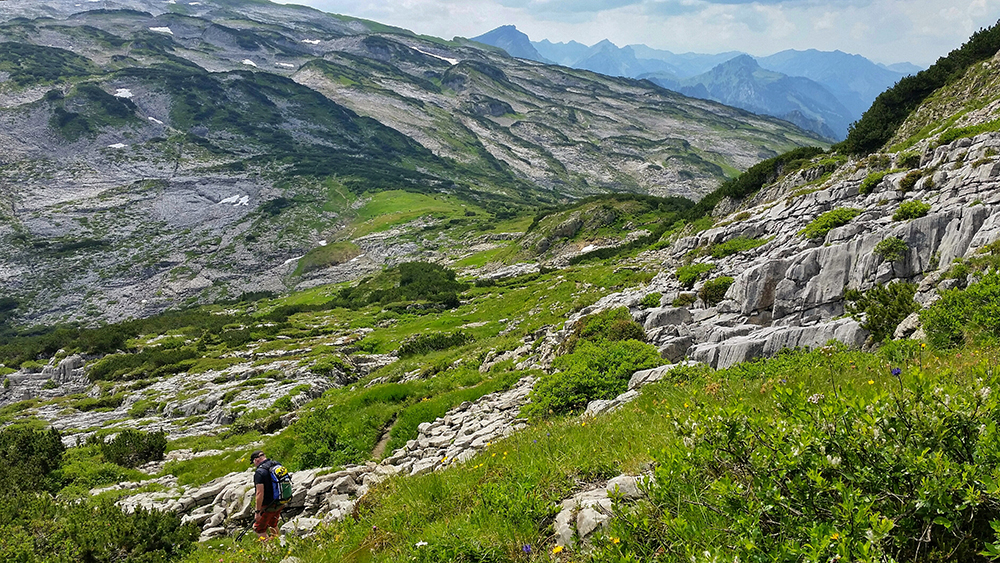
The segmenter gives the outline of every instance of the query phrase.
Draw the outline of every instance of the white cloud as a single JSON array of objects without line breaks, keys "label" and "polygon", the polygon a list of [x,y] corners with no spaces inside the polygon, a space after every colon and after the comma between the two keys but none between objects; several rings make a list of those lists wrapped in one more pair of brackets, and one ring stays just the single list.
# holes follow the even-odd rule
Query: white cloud
[{"label": "white cloud", "polygon": [[606,38],[618,45],[643,43],[651,47],[676,51],[720,52],[734,49],[762,56],[788,48],[835,50],[861,54],[879,62],[909,61],[926,65],[962,44],[977,29],[993,25],[1000,17],[1000,0],[475,0],[404,0],[389,2],[382,0],[294,0],[323,10],[364,18],[448,39],[456,36],[473,37],[503,24],[514,24],[534,40],[577,41],[590,45]]}]

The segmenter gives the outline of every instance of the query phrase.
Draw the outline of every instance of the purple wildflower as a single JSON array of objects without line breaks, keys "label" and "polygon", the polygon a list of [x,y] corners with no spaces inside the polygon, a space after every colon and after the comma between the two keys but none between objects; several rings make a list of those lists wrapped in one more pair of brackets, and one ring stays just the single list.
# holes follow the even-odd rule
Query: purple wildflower
[{"label": "purple wildflower", "polygon": [[526,554],[531,554],[532,550],[531,546],[527,544],[526,544],[522,547],[522,551]]},{"label": "purple wildflower", "polygon": [[891,369],[891,374],[898,377],[901,373],[902,369],[897,367]]}]

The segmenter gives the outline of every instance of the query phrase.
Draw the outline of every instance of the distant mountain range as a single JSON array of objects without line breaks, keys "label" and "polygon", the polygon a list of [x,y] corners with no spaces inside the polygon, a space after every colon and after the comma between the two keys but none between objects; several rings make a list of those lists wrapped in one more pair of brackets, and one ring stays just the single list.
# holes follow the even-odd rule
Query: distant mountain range
[{"label": "distant mountain range", "polygon": [[553,43],[547,40],[535,42],[511,25],[506,24],[472,40],[501,48],[516,57],[588,70],[612,76],[647,79],[662,87],[694,97],[713,100],[758,113],[782,118],[834,140],[842,140],[846,135],[849,125],[864,113],[877,95],[906,75],[918,72],[922,68],[907,62],[885,65],[877,64],[859,55],[851,55],[840,51],[826,52],[812,49],[804,51],[789,50],[758,58],[736,51],[714,54],[687,53],[679,54],[642,45],[619,47],[606,39],[590,47],[577,42]]}]

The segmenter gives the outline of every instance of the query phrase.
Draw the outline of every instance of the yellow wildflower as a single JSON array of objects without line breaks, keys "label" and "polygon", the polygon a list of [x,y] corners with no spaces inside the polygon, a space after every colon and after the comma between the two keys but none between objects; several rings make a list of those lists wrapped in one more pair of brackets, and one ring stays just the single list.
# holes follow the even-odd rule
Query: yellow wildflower
[{"label": "yellow wildflower", "polygon": [[563,551],[564,548],[561,546],[556,545],[558,546],[553,547],[552,552],[553,554],[557,554]]}]

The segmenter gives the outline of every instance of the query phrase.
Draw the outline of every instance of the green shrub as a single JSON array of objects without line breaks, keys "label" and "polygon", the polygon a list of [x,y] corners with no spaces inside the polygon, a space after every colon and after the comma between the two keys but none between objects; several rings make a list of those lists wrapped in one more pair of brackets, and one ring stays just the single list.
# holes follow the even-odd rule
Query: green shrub
[{"label": "green shrub", "polygon": [[450,334],[438,333],[417,335],[403,342],[397,352],[397,356],[402,357],[400,358],[424,354],[434,351],[445,350],[453,347],[460,346],[472,341],[472,337],[461,330]]},{"label": "green shrub", "polygon": [[621,307],[613,309],[607,309],[584,317],[577,321],[573,331],[567,339],[563,346],[565,352],[572,353],[579,342],[584,340],[598,343],[627,340],[645,341],[645,333],[642,326],[633,319],[627,307]]},{"label": "green shrub", "polygon": [[282,425],[281,417],[281,413],[274,409],[265,409],[263,410],[253,410],[242,413],[227,429],[226,434],[230,436],[250,433],[255,432],[262,434],[269,434],[281,429]]},{"label": "green shrub", "polygon": [[361,254],[360,247],[350,242],[336,242],[312,249],[299,259],[294,275],[302,275],[312,271],[338,265],[346,262]]},{"label": "green shrub", "polygon": [[200,533],[199,527],[192,524],[182,525],[178,514],[138,508],[133,512],[126,512],[109,501],[62,502],[45,495],[15,493],[3,495],[0,499],[0,511],[4,513],[3,524],[4,541],[0,543],[0,558],[6,561],[45,562],[131,563],[165,563],[177,561],[191,550]]},{"label": "green shrub", "polygon": [[610,399],[625,391],[630,378],[635,371],[655,367],[663,363],[656,347],[634,340],[629,340],[599,343],[584,340],[578,343],[574,352],[554,359],[553,367],[559,371],[541,376],[531,393],[531,401],[523,409],[525,414],[534,417],[542,417],[561,414],[584,408],[590,400]]},{"label": "green shrub", "polygon": [[875,247],[873,253],[879,256],[884,260],[888,262],[895,262],[901,260],[905,255],[909,248],[906,242],[898,237],[889,237],[879,242]]},{"label": "green shrub", "polygon": [[1000,273],[994,269],[983,275],[979,282],[970,285],[965,289],[952,289],[941,292],[941,298],[919,314],[929,342],[936,348],[947,348],[960,345],[967,341],[992,341],[1000,337]]},{"label": "green shrub", "polygon": [[[926,374],[918,367],[911,375],[903,365],[899,391],[815,389],[778,385],[767,392],[774,397],[762,404],[757,401],[729,401],[692,395],[691,403],[670,410],[677,436],[653,452],[655,471],[649,487],[649,501],[633,509],[622,506],[602,541],[596,541],[593,561],[823,561],[890,562],[986,561],[1000,555],[990,544],[999,498],[993,474],[1000,456],[995,421],[1000,415],[1000,404],[988,390],[999,383],[989,367],[972,368],[969,378],[981,378],[981,384],[955,385],[956,373]],[[661,559],[661,550],[675,552]]]},{"label": "green shrub", "polygon": [[906,317],[920,308],[913,298],[917,288],[915,284],[909,283],[897,282],[886,285],[878,285],[862,293],[857,290],[849,290],[845,293],[846,309],[854,318],[859,320],[864,319],[860,326],[870,332],[872,339],[876,342],[882,342],[891,338],[896,328]]},{"label": "green shrub", "polygon": [[919,200],[912,200],[901,203],[899,207],[892,217],[894,221],[910,220],[926,216],[932,206]]},{"label": "green shrub", "polygon": [[852,208],[839,208],[824,213],[820,215],[797,233],[810,239],[821,239],[825,238],[829,231],[835,228],[845,225],[862,213],[862,209]]},{"label": "green shrub", "polygon": [[676,298],[672,301],[671,306],[676,307],[687,307],[695,303],[697,299],[696,295],[692,293],[682,293]]},{"label": "green shrub", "polygon": [[708,281],[704,284],[699,292],[699,296],[708,306],[712,306],[721,302],[725,297],[727,291],[734,281],[733,277],[719,277]]},{"label": "green shrub", "polygon": [[660,301],[662,297],[661,293],[656,292],[648,294],[643,298],[639,304],[641,307],[646,309],[660,307]]},{"label": "green shrub", "polygon": [[880,184],[886,175],[890,173],[889,171],[877,171],[869,174],[862,182],[859,188],[859,194],[869,194]]},{"label": "green shrub", "polygon": [[683,286],[688,289],[693,288],[696,282],[716,266],[711,263],[699,263],[697,264],[691,264],[679,267],[676,272],[676,276]]},{"label": "green shrub", "polygon": [[938,141],[939,145],[947,144],[962,138],[972,137],[983,133],[1000,131],[1000,118],[989,122],[965,127],[948,129],[939,136]]},{"label": "green shrub", "polygon": [[767,243],[771,239],[756,239],[740,236],[718,244],[712,245],[708,251],[714,258],[718,259],[759,247]]},{"label": "green shrub", "polygon": [[288,412],[294,410],[294,406],[291,399],[287,394],[274,402],[272,406],[276,410],[284,412]]},{"label": "green shrub", "polygon": [[909,152],[911,153],[905,153],[900,155],[898,161],[899,166],[906,169],[910,169],[918,167],[920,164],[921,158],[920,154]]},{"label": "green shrub", "polygon": [[7,491],[55,491],[58,487],[60,478],[58,472],[62,465],[65,448],[59,432],[54,429],[40,431],[18,426],[10,426],[0,430],[0,486]]},{"label": "green shrub", "polygon": [[717,203],[726,197],[741,200],[758,191],[763,187],[776,181],[781,177],[799,169],[812,158],[825,152],[822,148],[814,147],[799,147],[778,156],[759,162],[738,176],[726,181],[717,189],[700,200],[693,211],[693,216],[708,216]]},{"label": "green shrub", "polygon": [[103,455],[106,460],[126,468],[133,468],[151,461],[158,461],[163,459],[167,444],[166,434],[162,431],[150,433],[132,429],[124,429],[109,441],[100,439],[99,446]]},{"label": "green shrub", "polygon": [[124,402],[125,396],[124,392],[114,395],[107,395],[97,398],[91,398],[89,397],[78,400],[71,405],[78,410],[86,412],[93,411],[100,409],[114,409],[120,406]]},{"label": "green shrub", "polygon": [[924,172],[921,170],[913,170],[905,175],[900,181],[898,190],[902,192],[907,192],[913,189],[918,181],[923,177]]}]

